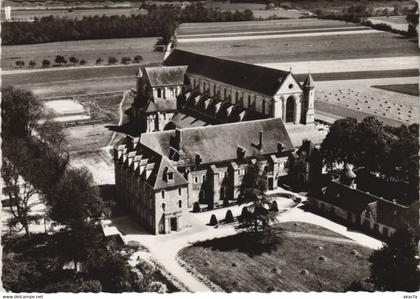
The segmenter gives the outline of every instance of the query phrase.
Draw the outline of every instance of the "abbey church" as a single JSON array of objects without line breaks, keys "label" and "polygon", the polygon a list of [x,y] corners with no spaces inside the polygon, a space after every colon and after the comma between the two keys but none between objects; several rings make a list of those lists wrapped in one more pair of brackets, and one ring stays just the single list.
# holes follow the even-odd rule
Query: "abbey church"
[{"label": "abbey church", "polygon": [[[127,136],[118,143],[114,152],[116,187],[121,201],[133,211],[139,222],[156,234],[182,230],[183,216],[190,211],[194,203],[204,204],[210,209],[234,202],[237,198],[248,163],[258,163],[267,178],[267,189],[273,192],[285,182],[290,182],[293,164],[303,152],[307,160],[316,153],[316,145],[320,144],[323,138],[314,123],[315,85],[310,73],[302,84],[290,71],[283,71],[174,49],[164,60],[161,66],[140,68],[136,75],[136,96],[131,108],[127,111],[137,136]],[[320,165],[307,162],[304,172],[293,178],[305,182],[320,173]]]}]

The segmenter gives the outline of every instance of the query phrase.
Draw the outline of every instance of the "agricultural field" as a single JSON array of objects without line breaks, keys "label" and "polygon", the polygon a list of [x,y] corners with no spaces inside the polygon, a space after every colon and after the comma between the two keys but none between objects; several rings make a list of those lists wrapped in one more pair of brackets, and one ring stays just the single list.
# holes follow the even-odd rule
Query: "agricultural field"
[{"label": "agricultural field", "polygon": [[238,60],[251,63],[270,63],[290,61],[310,61],[373,58],[404,56],[417,56],[417,45],[415,41],[392,33],[379,31],[366,27],[344,22],[312,19],[302,19],[298,20],[279,20],[267,22],[247,22],[232,25],[232,29],[219,23],[212,24],[208,23],[202,24],[182,24],[177,32],[179,48],[199,53]]},{"label": "agricultural field", "polygon": [[94,65],[97,59],[100,58],[103,60],[102,64],[106,64],[109,56],[114,56],[119,62],[123,56],[132,58],[137,55],[142,56],[144,62],[160,61],[163,57],[163,53],[154,51],[154,46],[158,38],[130,38],[114,39],[92,40],[72,41],[25,45],[2,46],[2,52],[1,63],[4,70],[16,69],[15,62],[18,60],[24,60],[26,67],[31,59],[37,63],[36,67],[41,67],[43,58],[49,60],[54,65],[54,60],[57,55],[63,55],[67,60],[72,56],[76,57],[79,61],[83,59],[87,61],[87,65]]},{"label": "agricultural field", "polygon": [[[75,9],[71,8],[52,8],[46,9],[42,8],[26,9],[12,9],[12,15],[11,13],[12,20],[19,21],[31,21],[35,18],[40,18],[50,16],[71,18],[78,19],[89,16],[94,16],[96,15],[101,16],[106,15],[104,16],[122,15],[129,16],[133,14],[137,15],[138,14],[143,15],[147,14],[147,10],[136,8],[93,8]],[[1,18],[4,19],[4,11],[2,8],[1,13]]]},{"label": "agricultural field", "polygon": [[301,291],[322,291],[339,292],[344,290],[354,280],[363,280],[369,276],[369,264],[368,260],[371,250],[360,246],[348,239],[325,229],[309,224],[298,223],[294,224],[281,224],[274,228],[275,242],[259,250],[258,246],[249,243],[249,238],[242,234],[197,243],[180,251],[179,257],[224,290],[228,292],[242,292]]}]

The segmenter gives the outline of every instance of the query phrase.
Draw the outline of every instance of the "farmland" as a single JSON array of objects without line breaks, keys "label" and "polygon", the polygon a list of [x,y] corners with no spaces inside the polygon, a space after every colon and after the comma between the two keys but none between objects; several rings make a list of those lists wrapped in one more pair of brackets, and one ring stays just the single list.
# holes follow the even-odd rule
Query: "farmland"
[{"label": "farmland", "polygon": [[[241,234],[197,243],[180,251],[179,255],[181,259],[191,265],[200,273],[206,276],[213,282],[228,292],[238,292],[303,291],[342,291],[354,280],[362,280],[369,275],[368,263],[367,259],[370,253],[368,249],[352,243],[343,237],[332,236],[328,230],[308,224],[296,223],[297,227],[305,226],[295,230],[293,225],[281,224],[274,229],[274,233],[278,242],[264,250],[258,251],[256,246],[251,245],[248,238]],[[301,234],[307,236],[300,239]]]},{"label": "farmland", "polygon": [[153,51],[157,38],[124,38],[120,39],[92,40],[47,43],[28,45],[2,46],[2,56],[1,60],[3,69],[10,69],[14,68],[16,60],[23,60],[26,64],[31,60],[35,61],[39,67],[43,59],[47,59],[54,63],[55,55],[61,55],[67,58],[73,56],[80,60],[84,59],[91,65],[95,64],[97,58],[102,58],[105,64],[109,56],[113,56],[119,60],[125,56],[132,58],[137,55],[141,55],[144,61],[150,62],[155,61],[160,61],[164,53]]}]

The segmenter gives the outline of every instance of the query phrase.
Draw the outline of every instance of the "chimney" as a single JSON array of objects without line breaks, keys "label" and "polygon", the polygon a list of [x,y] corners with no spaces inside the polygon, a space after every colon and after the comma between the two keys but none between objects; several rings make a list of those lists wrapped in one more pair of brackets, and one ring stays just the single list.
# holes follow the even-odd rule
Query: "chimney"
[{"label": "chimney", "polygon": [[259,134],[259,140],[258,149],[261,150],[263,146],[263,131],[260,131]]},{"label": "chimney", "polygon": [[196,153],[195,158],[195,163],[197,167],[202,161],[202,159],[201,155]]},{"label": "chimney", "polygon": [[181,130],[177,128],[176,127],[175,131],[174,148],[178,150],[180,150],[182,141],[182,137]]}]

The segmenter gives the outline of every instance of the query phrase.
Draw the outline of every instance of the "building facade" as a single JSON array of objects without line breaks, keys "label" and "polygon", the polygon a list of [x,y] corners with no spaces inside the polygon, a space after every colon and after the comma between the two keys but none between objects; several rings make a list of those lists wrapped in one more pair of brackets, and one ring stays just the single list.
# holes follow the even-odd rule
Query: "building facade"
[{"label": "building facade", "polygon": [[314,107],[315,87],[311,75],[301,84],[292,73],[178,50],[175,50],[166,57],[161,67],[141,68],[137,74],[137,94],[134,102],[127,113],[137,132],[137,137],[126,137],[115,147],[114,156],[117,193],[120,199],[134,214],[137,219],[155,234],[181,230],[183,226],[182,216],[197,202],[211,208],[228,204],[238,198],[243,178],[249,163],[258,164],[267,178],[267,190],[276,190],[288,175],[292,153],[306,140],[319,145],[323,137],[314,124]]}]

